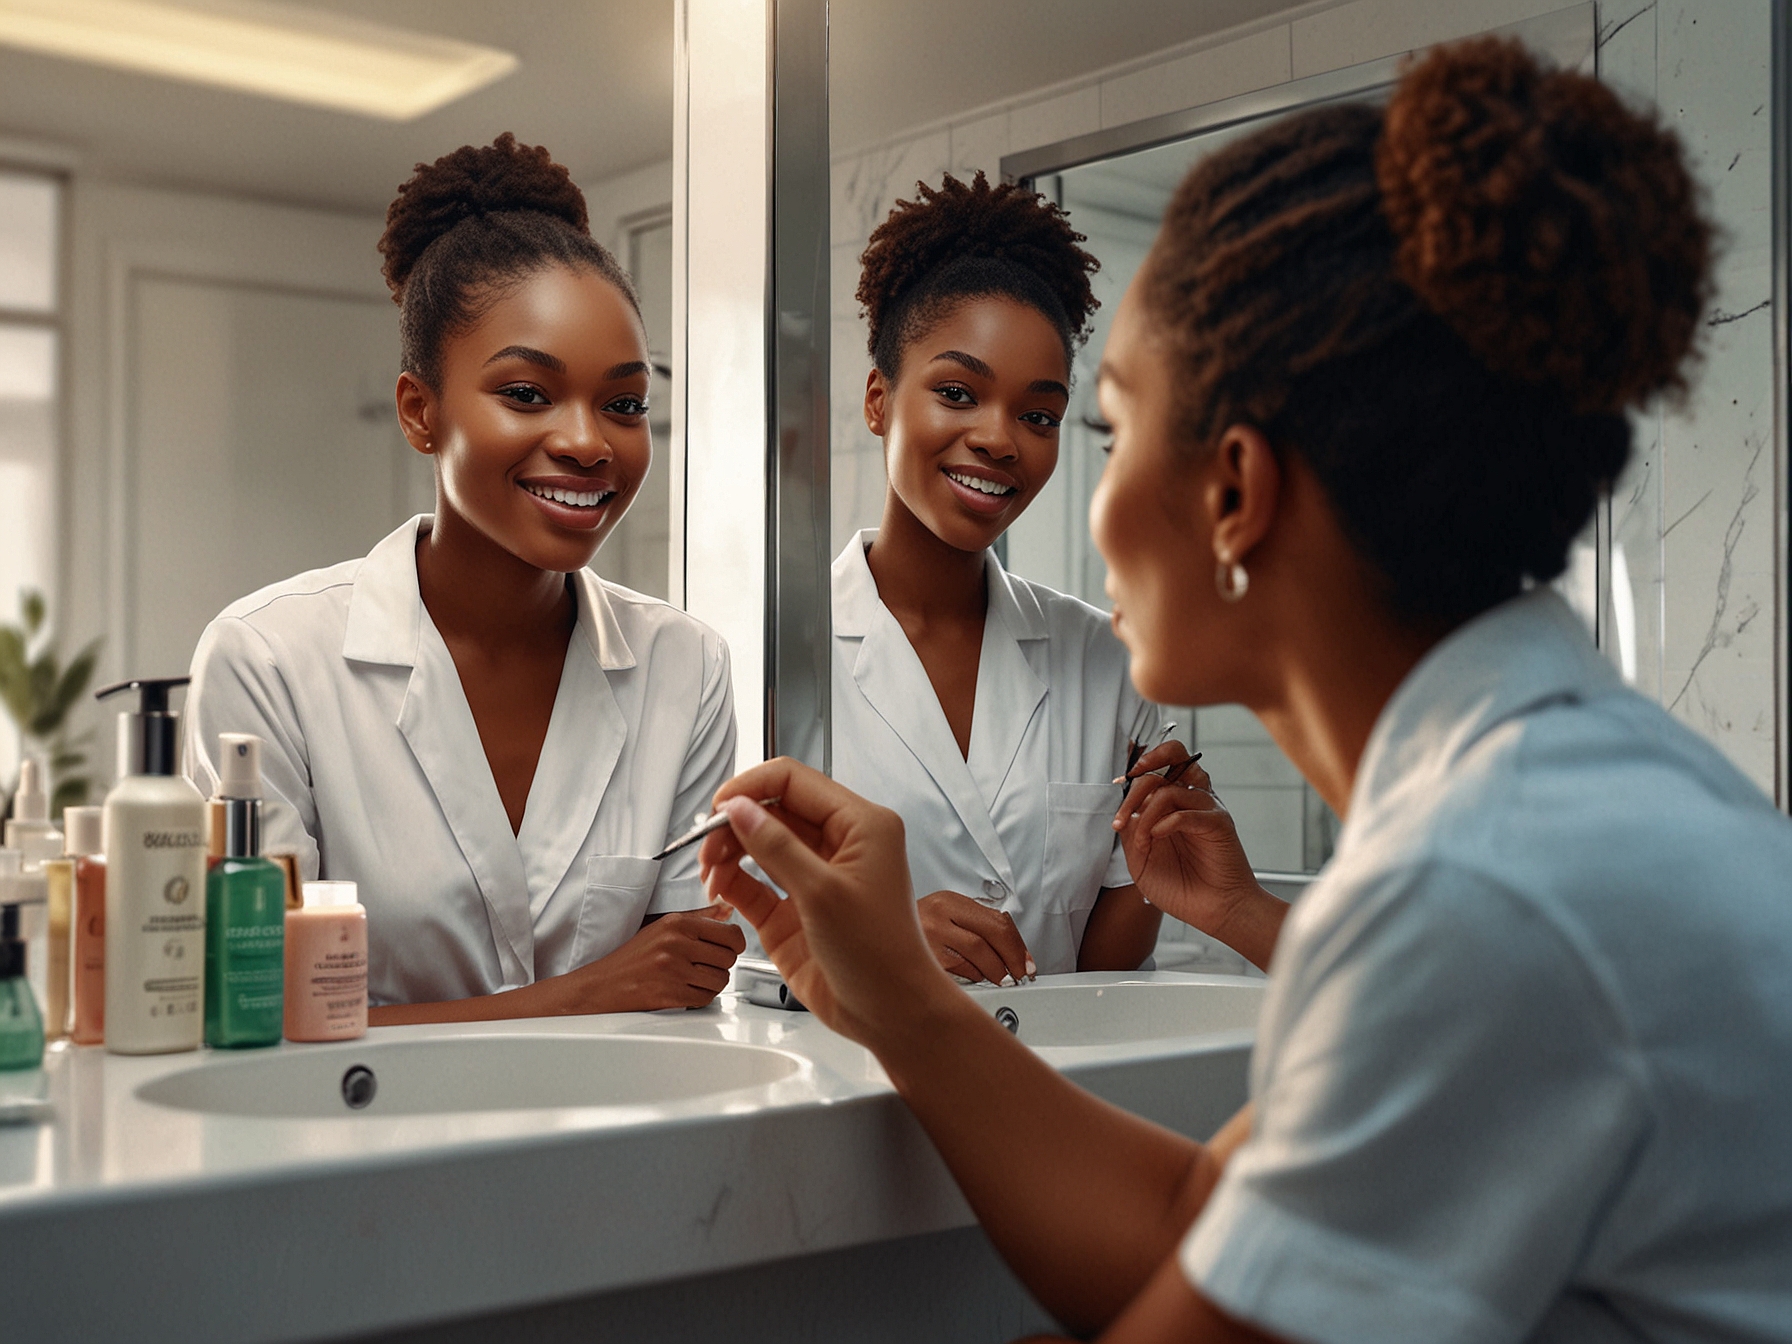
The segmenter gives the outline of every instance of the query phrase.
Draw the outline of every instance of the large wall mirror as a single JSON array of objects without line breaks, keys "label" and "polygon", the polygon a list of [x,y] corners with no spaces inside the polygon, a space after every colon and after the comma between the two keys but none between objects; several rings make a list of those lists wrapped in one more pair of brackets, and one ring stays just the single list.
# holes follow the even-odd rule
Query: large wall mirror
[{"label": "large wall mirror", "polygon": [[[659,597],[672,592],[671,499],[673,4],[529,0],[497,8],[467,0],[319,0],[256,9],[251,17],[329,42],[371,41],[374,50],[438,54],[443,43],[513,55],[514,70],[432,110],[393,118],[0,46],[0,621],[15,622],[20,588],[44,592],[52,631],[66,656],[96,637],[103,641],[98,679],[184,672],[201,628],[229,602],[292,574],[356,557],[433,498],[431,465],[398,434],[393,403],[399,328],[375,249],[387,204],[414,164],[509,131],[549,149],[586,193],[593,232],[637,277],[656,375],[651,395],[657,459],[635,503],[596,561],[604,576]],[[109,719],[83,703],[75,727],[98,726],[85,768],[97,789],[111,778]],[[0,730],[0,783],[11,787],[17,738]]]}]

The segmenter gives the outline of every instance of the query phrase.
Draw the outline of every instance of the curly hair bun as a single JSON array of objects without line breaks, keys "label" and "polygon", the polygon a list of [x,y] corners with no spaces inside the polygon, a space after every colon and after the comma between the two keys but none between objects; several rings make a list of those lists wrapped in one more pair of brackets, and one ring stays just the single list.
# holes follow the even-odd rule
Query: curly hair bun
[{"label": "curly hair bun", "polygon": [[1078,246],[1086,237],[1073,229],[1064,210],[1037,193],[1010,182],[992,186],[980,170],[969,184],[947,173],[937,189],[917,181],[917,200],[899,201],[873,232],[861,257],[861,278],[855,294],[869,323],[869,350],[884,368],[893,344],[907,340],[916,318],[925,316],[939,298],[1013,288],[995,278],[1004,272],[1032,277],[1026,292],[1015,296],[1038,304],[1063,328],[1067,344],[1087,339],[1090,315],[1098,305],[1088,279],[1100,264]]},{"label": "curly hair bun", "polygon": [[1630,110],[1591,76],[1543,68],[1517,41],[1485,37],[1438,49],[1405,74],[1387,110],[1375,166],[1385,212],[1396,238],[1398,275],[1497,375],[1557,388],[1575,412],[1614,413],[1663,391],[1684,392],[1684,369],[1709,292],[1710,235],[1676,136],[1653,117]]},{"label": "curly hair bun", "polygon": [[546,147],[521,145],[509,131],[485,147],[463,146],[429,164],[418,163],[389,207],[379,249],[384,258],[383,273],[396,298],[402,296],[404,285],[428,246],[466,219],[501,213],[533,211],[564,221],[580,234],[590,233],[585,199],[565,167],[553,161]]}]

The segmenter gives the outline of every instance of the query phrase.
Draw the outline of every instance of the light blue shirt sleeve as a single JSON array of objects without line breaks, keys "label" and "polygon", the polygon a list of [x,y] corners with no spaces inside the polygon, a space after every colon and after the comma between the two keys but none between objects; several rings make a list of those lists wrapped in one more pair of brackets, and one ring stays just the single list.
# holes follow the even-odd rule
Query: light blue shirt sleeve
[{"label": "light blue shirt sleeve", "polygon": [[1180,1250],[1188,1281],[1222,1308],[1271,1333],[1332,1344],[1501,1344],[1528,1339],[1570,1279],[1589,1237],[1651,1126],[1646,1080],[1619,1004],[1571,933],[1494,878],[1434,862],[1398,870],[1326,908],[1328,893],[1315,890],[1319,908],[1296,910],[1268,1005],[1253,1070],[1256,1123]]}]

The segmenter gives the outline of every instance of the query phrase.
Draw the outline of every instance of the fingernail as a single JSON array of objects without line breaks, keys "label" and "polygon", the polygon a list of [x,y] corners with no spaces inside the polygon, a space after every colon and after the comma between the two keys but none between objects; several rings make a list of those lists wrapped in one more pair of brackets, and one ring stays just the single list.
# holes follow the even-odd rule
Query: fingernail
[{"label": "fingernail", "polygon": [[1036,964],[1033,959],[1029,958],[1026,963],[1026,973],[1029,979],[1037,978],[1037,969]]},{"label": "fingernail", "polygon": [[751,836],[768,818],[769,813],[753,799],[744,795],[738,795],[723,802],[718,810],[725,812],[733,829],[742,837]]},{"label": "fingernail", "polygon": [[1015,982],[1011,974],[1005,974],[1000,983],[1002,987],[1015,987]]},{"label": "fingernail", "polygon": [[1129,776],[1123,774],[1114,778],[1110,783],[1117,785],[1128,782]]}]

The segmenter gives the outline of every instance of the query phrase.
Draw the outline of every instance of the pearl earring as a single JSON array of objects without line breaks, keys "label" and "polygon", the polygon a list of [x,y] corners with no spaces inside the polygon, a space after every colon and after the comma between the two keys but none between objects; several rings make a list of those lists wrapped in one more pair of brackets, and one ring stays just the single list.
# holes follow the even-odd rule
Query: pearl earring
[{"label": "pearl earring", "polygon": [[1237,603],[1243,599],[1249,589],[1249,576],[1243,564],[1222,559],[1218,561],[1215,578],[1216,588],[1222,599],[1229,603]]}]

